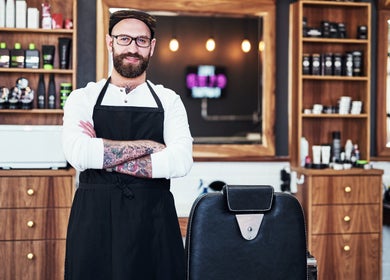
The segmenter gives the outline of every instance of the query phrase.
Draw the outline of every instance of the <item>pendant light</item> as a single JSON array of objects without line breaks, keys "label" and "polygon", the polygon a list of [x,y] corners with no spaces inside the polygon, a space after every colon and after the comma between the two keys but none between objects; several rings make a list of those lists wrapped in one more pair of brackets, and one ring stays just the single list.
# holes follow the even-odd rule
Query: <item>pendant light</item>
[{"label": "pendant light", "polygon": [[251,44],[248,38],[249,30],[249,20],[247,17],[244,21],[243,25],[244,25],[243,29],[244,31],[244,38],[241,44],[241,48],[244,53],[248,53],[251,49]]},{"label": "pendant light", "polygon": [[249,40],[245,38],[242,42],[241,44],[241,48],[244,53],[248,53],[251,49],[251,44]]},{"label": "pendant light", "polygon": [[179,47],[179,42],[176,37],[176,26],[175,21],[176,17],[172,17],[172,22],[173,20],[172,27],[172,34],[173,34],[171,39],[169,43],[169,49],[173,52],[174,52],[178,51]]},{"label": "pendant light", "polygon": [[211,52],[215,50],[216,44],[214,38],[211,36],[206,42],[206,46],[205,44],[207,51]]},{"label": "pendant light", "polygon": [[176,52],[179,48],[179,41],[174,37],[173,36],[169,43],[169,48],[172,52]]},{"label": "pendant light", "polygon": [[214,20],[212,17],[210,20],[210,36],[206,42],[205,46],[207,51],[211,52],[215,50],[216,46],[216,45],[213,34],[214,34]]}]

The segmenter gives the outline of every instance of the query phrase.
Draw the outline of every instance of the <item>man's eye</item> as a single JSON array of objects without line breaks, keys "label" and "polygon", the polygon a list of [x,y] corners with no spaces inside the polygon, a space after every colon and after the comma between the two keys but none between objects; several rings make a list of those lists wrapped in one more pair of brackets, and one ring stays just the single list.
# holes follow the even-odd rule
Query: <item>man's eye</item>
[{"label": "man's eye", "polygon": [[138,42],[142,44],[145,44],[147,41],[147,39],[139,37],[138,39],[137,37]]},{"label": "man's eye", "polygon": [[119,39],[123,42],[126,42],[130,40],[130,38],[126,37],[122,37]]}]

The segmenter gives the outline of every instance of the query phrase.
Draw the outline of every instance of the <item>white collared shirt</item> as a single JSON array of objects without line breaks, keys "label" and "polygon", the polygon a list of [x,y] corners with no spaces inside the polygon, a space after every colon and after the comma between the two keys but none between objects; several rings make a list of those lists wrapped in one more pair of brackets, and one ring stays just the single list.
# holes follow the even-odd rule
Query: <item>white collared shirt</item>
[{"label": "white collared shirt", "polygon": [[[107,80],[103,79],[98,82],[89,82],[86,87],[74,90],[67,99],[64,107],[63,128],[62,143],[65,156],[70,164],[78,171],[82,171],[86,169],[102,169],[103,165],[104,152],[103,141],[101,138],[92,138],[83,133],[78,123],[82,120],[93,124],[92,114],[95,104],[100,92]],[[192,153],[192,148],[193,138],[191,137],[186,110],[180,98],[175,92],[160,85],[154,85],[149,81],[160,100],[164,109],[164,127],[163,131],[166,148],[161,151],[151,155],[152,163],[152,178],[172,178],[184,176],[190,171],[193,162]],[[102,101],[102,105],[121,106],[158,107],[146,83],[144,83],[126,94],[124,89],[110,84]]]}]

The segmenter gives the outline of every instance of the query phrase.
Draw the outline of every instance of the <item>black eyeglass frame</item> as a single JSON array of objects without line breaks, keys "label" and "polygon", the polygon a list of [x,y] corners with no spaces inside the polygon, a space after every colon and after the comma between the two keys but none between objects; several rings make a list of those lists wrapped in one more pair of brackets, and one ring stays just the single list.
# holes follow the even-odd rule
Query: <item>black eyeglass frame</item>
[{"label": "black eyeglass frame", "polygon": [[[115,38],[117,42],[118,45],[123,46],[127,46],[131,45],[131,44],[134,40],[137,46],[142,48],[146,48],[150,47],[152,39],[145,36],[141,36],[133,37],[128,35],[122,34],[118,34],[120,35],[111,35],[111,37]],[[124,37],[130,39],[129,43],[125,44],[119,42],[121,41],[117,39],[120,37]],[[140,44],[139,40],[143,40],[148,45],[144,45]]]}]

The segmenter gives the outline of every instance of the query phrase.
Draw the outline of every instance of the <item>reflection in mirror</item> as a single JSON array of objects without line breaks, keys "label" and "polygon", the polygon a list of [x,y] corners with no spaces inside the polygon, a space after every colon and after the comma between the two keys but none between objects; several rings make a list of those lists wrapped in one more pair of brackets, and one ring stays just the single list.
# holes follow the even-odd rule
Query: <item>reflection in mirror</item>
[{"label": "reflection in mirror", "polygon": [[[172,89],[180,95],[187,110],[190,125],[195,144],[261,144],[261,90],[262,70],[261,57],[262,53],[258,50],[258,46],[262,39],[262,17],[241,17],[182,15],[170,16],[160,16],[161,12],[156,13],[150,12],[155,15],[158,23],[157,46],[148,71],[148,79]],[[175,52],[169,51],[169,42],[174,35],[179,44],[179,49]],[[251,50],[247,52],[242,51],[241,44],[245,37],[251,43]],[[212,52],[206,49],[206,42],[211,36],[214,40],[215,48]]]},{"label": "reflection in mirror", "polygon": [[387,61],[387,67],[386,71],[387,75],[386,82],[386,126],[387,135],[386,140],[386,147],[390,149],[390,19],[387,19],[386,24],[387,22],[387,33],[385,38],[387,39],[387,50],[386,55],[387,53],[387,58],[386,63]]},{"label": "reflection in mirror", "polygon": [[[109,68],[108,55],[99,44],[106,33],[110,8],[124,7],[149,11],[158,17],[158,43],[148,71],[148,79],[157,84],[162,84],[180,94],[187,110],[192,133],[195,139],[194,152],[194,160],[255,160],[261,157],[275,155],[274,142],[274,34],[271,29],[274,25],[275,8],[273,3],[262,0],[250,0],[251,4],[244,7],[236,1],[229,0],[200,3],[177,0],[166,2],[160,6],[159,2],[145,1],[129,1],[97,0],[97,18],[103,20],[97,20],[97,79],[107,77],[107,70],[101,71]],[[251,36],[251,51],[244,53],[240,46],[245,34]],[[216,41],[215,51],[211,52],[205,49],[205,41],[212,36]],[[168,46],[173,36],[179,41],[179,49],[173,53]],[[204,93],[221,96],[217,98],[198,97]],[[161,10],[176,13],[175,17],[162,15]],[[195,28],[185,27],[196,20],[203,22],[195,24]],[[239,25],[231,27],[235,20]],[[225,38],[221,40],[221,34],[226,34]],[[174,17],[177,24],[171,23]],[[203,89],[194,89],[195,86]]]},{"label": "reflection in mirror", "polygon": [[390,159],[390,55],[390,10],[380,10],[378,18],[378,55],[377,53],[378,61],[378,70],[377,74],[378,78],[377,105],[377,156],[384,159]]},{"label": "reflection in mirror", "polygon": [[[261,130],[262,68],[262,42],[263,36],[262,17],[254,16],[233,16],[228,17],[223,15],[201,16],[194,14],[188,14],[148,11],[157,18],[157,30],[156,34],[157,46],[149,67],[147,71],[147,78],[156,84],[161,84],[173,90],[180,95],[187,110],[191,131],[195,144],[262,144]],[[214,50],[208,50],[206,45],[209,38],[213,38]],[[178,44],[175,51],[170,50],[170,42],[173,37]],[[110,13],[127,8],[109,8]],[[243,50],[242,44],[245,38],[248,49]],[[109,67],[109,73],[113,65],[110,60]]]}]

